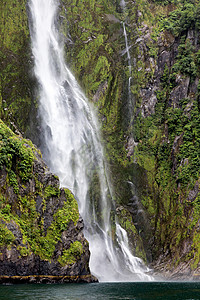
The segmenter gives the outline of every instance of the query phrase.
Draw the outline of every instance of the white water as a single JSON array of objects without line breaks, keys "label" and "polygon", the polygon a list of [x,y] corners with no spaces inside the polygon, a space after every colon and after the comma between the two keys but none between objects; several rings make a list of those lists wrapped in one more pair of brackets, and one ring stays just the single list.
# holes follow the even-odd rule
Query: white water
[{"label": "white water", "polygon": [[131,80],[132,78],[131,73],[132,71],[131,58],[129,49],[132,47],[128,45],[128,40],[127,36],[126,27],[124,22],[122,22],[123,26],[124,35],[125,41],[125,45],[126,47],[124,53],[123,51],[123,56],[126,52],[127,56],[128,66],[129,73],[128,86],[128,95],[129,107],[129,111],[133,111],[133,106],[131,98]]},{"label": "white water", "polygon": [[121,0],[120,5],[122,8],[123,10],[125,8],[126,4],[124,0]]},{"label": "white water", "polygon": [[[115,238],[113,238],[113,227],[115,224],[111,224],[111,213],[114,216],[114,204],[112,200],[112,192],[110,187],[105,164],[102,147],[100,141],[97,122],[93,111],[84,95],[80,89],[74,77],[65,64],[64,60],[62,42],[56,27],[56,23],[58,2],[55,0],[29,0],[29,4],[31,15],[30,25],[32,44],[32,50],[35,61],[35,66],[34,70],[39,84],[39,94],[40,102],[39,111],[42,122],[42,126],[44,137],[43,144],[44,154],[47,158],[50,169],[58,175],[62,186],[67,187],[72,190],[78,200],[80,213],[84,220],[85,226],[85,235],[89,242],[91,251],[90,268],[92,273],[97,276],[100,281],[116,281],[151,280],[152,278],[145,274],[148,270],[139,259],[134,257],[129,250],[126,232],[116,223],[116,231]],[[95,193],[97,185],[99,188],[99,193],[95,198]],[[112,219],[115,221],[115,215]]]}]

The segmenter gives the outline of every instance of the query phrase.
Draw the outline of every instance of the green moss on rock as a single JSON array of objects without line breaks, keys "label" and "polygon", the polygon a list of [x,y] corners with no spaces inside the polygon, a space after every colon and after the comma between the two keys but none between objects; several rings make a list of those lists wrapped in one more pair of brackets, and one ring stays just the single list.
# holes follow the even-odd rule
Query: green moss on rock
[{"label": "green moss on rock", "polygon": [[6,227],[6,223],[4,224],[3,225],[0,221],[0,247],[4,246],[5,244],[8,248],[8,246],[12,245],[15,240],[15,237],[13,233]]},{"label": "green moss on rock", "polygon": [[[80,269],[84,268],[89,272],[88,265],[86,262],[89,258],[89,253],[88,246],[81,232],[82,226],[78,225],[79,219],[78,205],[72,193],[67,189],[60,189],[57,177],[50,173],[48,169],[41,159],[41,154],[30,141],[24,139],[16,135],[0,120],[0,133],[1,137],[0,150],[0,233],[0,252],[4,254],[5,263],[1,267],[3,273],[3,266],[10,262],[6,250],[9,246],[11,250],[11,256],[17,256],[17,260],[25,259],[28,260],[34,256],[42,262],[48,261],[50,265],[53,262],[57,267],[57,272],[62,272],[62,270],[58,271],[60,267],[58,251],[62,251],[68,258],[64,264],[64,258],[61,265],[70,264],[80,265]],[[69,228],[71,245],[70,249],[65,249],[64,241],[68,240],[68,232]],[[27,268],[31,268],[34,270],[34,265],[27,264]],[[85,265],[80,261],[85,260]],[[34,272],[40,272],[35,270]]]},{"label": "green moss on rock", "polygon": [[64,265],[68,264],[70,265],[75,263],[78,258],[83,254],[83,246],[80,242],[76,241],[76,242],[70,244],[70,245],[69,249],[63,251],[63,253],[58,259],[59,263],[63,266],[66,266]]},{"label": "green moss on rock", "polygon": [[10,0],[7,1],[1,0],[0,23],[0,34],[1,38],[0,55],[0,117],[2,119],[11,127],[15,130],[19,129],[19,130],[24,132],[27,131],[27,127],[31,104],[32,93],[31,88],[33,85],[33,80],[30,73],[31,66],[32,64],[30,58],[30,45],[28,21],[27,13],[26,9],[27,1],[23,0],[19,2]]}]

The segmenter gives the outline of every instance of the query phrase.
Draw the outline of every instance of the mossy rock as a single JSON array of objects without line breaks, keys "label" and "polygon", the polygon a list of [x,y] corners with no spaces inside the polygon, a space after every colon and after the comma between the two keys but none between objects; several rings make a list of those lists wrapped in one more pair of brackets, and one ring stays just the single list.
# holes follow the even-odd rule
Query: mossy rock
[{"label": "mossy rock", "polygon": [[[40,152],[31,142],[16,135],[0,120],[0,134],[1,138],[0,147],[0,251],[0,270],[1,275],[39,275],[45,272],[49,275],[70,275],[81,275],[82,273],[89,274],[89,253],[88,244],[84,237],[82,232],[83,226],[82,221],[79,216],[78,205],[72,193],[67,189],[60,189],[57,177],[50,173],[47,167],[42,160]],[[60,266],[60,257],[66,256],[66,252],[68,260],[62,258],[62,263]],[[15,267],[10,263],[15,260]]]}]

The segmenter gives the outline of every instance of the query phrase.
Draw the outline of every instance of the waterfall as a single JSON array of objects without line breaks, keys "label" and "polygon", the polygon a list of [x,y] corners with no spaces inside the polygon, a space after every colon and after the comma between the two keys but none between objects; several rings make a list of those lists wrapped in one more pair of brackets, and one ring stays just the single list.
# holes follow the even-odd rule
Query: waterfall
[{"label": "waterfall", "polygon": [[34,70],[39,86],[39,113],[42,121],[43,141],[43,154],[51,170],[59,176],[61,186],[69,188],[74,194],[79,204],[79,210],[85,225],[84,233],[89,242],[91,254],[90,265],[91,272],[101,281],[118,281],[151,280],[150,276],[145,274],[148,270],[141,260],[133,256],[128,248],[127,234],[116,221],[115,208],[112,198],[112,190],[110,185],[98,129],[98,125],[94,111],[78,85],[76,80],[64,62],[63,47],[62,41],[56,26],[58,4],[58,0],[29,0],[30,18],[30,28],[32,44],[32,50],[35,62]]},{"label": "waterfall", "polygon": [[[122,22],[123,27],[123,31],[125,42],[125,49],[126,50],[122,51],[122,56],[126,54],[127,55],[128,67],[129,76],[128,81],[128,97],[129,113],[133,111],[134,105],[132,101],[131,88],[131,84],[132,74],[131,76],[132,71],[131,58],[130,53],[129,49],[130,51],[131,45],[130,47],[128,43],[128,39],[127,35],[125,22]],[[125,11],[126,7],[126,2],[123,0],[121,0],[120,5],[122,9],[123,13]]]},{"label": "waterfall", "polygon": [[122,22],[123,26],[123,29],[125,41],[125,47],[126,45],[125,51],[123,51],[122,55],[127,54],[128,68],[129,73],[128,86],[128,99],[129,107],[129,111],[133,111],[133,106],[131,96],[131,81],[132,77],[131,75],[132,69],[131,62],[131,58],[129,49],[132,47],[128,45],[128,40],[127,36],[126,27],[124,22]]},{"label": "waterfall", "polygon": [[123,10],[125,8],[126,4],[124,0],[121,0],[120,5],[122,8]]}]

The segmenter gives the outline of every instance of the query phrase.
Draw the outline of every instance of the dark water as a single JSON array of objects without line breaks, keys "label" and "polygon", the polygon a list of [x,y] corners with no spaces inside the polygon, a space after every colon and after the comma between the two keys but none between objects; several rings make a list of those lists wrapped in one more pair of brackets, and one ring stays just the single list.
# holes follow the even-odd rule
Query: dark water
[{"label": "dark water", "polygon": [[11,285],[0,285],[0,299],[5,300],[20,300],[24,299],[31,300],[70,300],[105,299],[103,300],[110,299],[117,300],[117,299],[150,300],[162,299],[169,300],[173,299],[180,300],[200,300],[200,282],[184,282],[180,283],[164,282],[157,282],[145,283],[139,282],[141,283],[110,283],[88,284],[40,285],[35,284]]}]

